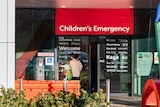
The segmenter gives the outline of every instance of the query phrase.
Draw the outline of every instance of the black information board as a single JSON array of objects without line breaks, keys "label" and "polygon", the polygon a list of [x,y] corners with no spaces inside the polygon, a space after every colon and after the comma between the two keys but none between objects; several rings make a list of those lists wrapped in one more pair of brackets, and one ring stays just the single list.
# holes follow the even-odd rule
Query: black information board
[{"label": "black information board", "polygon": [[117,38],[107,38],[106,41],[106,48],[105,46],[106,50],[105,48],[106,52],[106,60],[105,58],[106,70],[108,72],[128,72],[130,64],[129,65],[130,45],[130,41],[129,39]]}]

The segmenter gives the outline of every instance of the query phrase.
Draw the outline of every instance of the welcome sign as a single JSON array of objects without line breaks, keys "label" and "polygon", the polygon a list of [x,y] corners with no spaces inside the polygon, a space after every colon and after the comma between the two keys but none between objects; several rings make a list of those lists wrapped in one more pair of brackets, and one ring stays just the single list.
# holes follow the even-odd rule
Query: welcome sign
[{"label": "welcome sign", "polygon": [[134,10],[132,9],[67,9],[57,8],[56,11],[55,23],[56,27],[55,26],[56,35],[134,35]]}]

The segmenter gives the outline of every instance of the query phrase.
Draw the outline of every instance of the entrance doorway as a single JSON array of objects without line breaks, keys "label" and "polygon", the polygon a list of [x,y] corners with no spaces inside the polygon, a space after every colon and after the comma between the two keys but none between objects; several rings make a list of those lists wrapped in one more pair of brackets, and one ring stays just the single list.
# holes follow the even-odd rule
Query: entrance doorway
[{"label": "entrance doorway", "polygon": [[111,93],[130,93],[131,91],[131,66],[130,59],[131,61],[130,55],[131,57],[130,44],[130,39],[128,38],[119,38],[115,37],[111,38],[107,37],[104,37],[99,39],[99,43],[97,47],[98,47],[97,52],[98,52],[97,57],[99,63],[98,64],[98,85],[99,83],[98,88],[102,88],[104,91],[105,93],[106,89],[106,80],[109,79],[110,79],[110,89]]}]

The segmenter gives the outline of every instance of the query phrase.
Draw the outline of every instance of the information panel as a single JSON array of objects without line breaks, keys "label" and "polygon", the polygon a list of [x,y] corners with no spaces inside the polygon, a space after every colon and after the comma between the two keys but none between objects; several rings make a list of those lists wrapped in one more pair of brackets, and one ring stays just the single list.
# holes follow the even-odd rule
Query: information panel
[{"label": "information panel", "polygon": [[109,72],[128,72],[130,66],[129,61],[129,57],[130,59],[129,55],[130,51],[129,46],[130,48],[130,41],[129,39],[115,38],[110,38],[106,39],[106,71]]}]

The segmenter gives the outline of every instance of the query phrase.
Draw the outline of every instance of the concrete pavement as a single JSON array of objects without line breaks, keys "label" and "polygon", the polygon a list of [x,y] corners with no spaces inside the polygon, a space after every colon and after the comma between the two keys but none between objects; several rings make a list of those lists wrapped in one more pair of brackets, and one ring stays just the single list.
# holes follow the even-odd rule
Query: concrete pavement
[{"label": "concrete pavement", "polygon": [[112,106],[110,107],[141,107],[141,103],[142,99],[141,97],[133,96],[128,96],[128,93],[111,93],[110,96],[110,101]]}]

